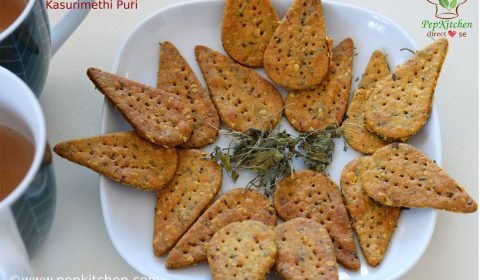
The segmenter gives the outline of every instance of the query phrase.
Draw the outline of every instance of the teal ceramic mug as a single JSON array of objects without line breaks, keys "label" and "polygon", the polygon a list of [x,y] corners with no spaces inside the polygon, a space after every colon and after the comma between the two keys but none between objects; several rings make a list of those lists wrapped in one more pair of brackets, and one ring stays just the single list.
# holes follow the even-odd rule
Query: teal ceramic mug
[{"label": "teal ceramic mug", "polygon": [[46,143],[46,128],[44,116],[38,101],[31,89],[18,77],[4,68],[0,66],[0,125],[14,130],[20,133],[32,143],[34,148],[34,158],[27,173],[19,184],[4,198],[0,202],[0,280],[14,275],[21,276],[32,274],[29,265],[29,255],[33,254],[46,237],[52,223],[55,207],[55,181],[51,161],[51,155]]},{"label": "teal ceramic mug", "polygon": [[[4,30],[0,32],[0,65],[6,68],[18,76],[32,89],[36,96],[39,96],[44,86],[47,76],[50,59],[78,26],[88,13],[89,9],[75,9],[70,11],[54,26],[50,29],[46,8],[44,0],[7,0],[21,2],[25,7],[19,16]],[[86,3],[93,2],[96,0],[79,0]]]}]

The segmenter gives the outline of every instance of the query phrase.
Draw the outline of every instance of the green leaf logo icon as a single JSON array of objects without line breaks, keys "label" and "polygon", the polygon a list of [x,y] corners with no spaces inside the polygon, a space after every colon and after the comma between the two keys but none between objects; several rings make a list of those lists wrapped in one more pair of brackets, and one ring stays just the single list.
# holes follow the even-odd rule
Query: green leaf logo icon
[{"label": "green leaf logo icon", "polygon": [[[450,4],[448,0],[439,0],[439,4],[444,8],[445,8],[449,10],[451,9],[450,6]],[[455,1],[456,3],[456,0],[452,0]]]},{"label": "green leaf logo icon", "polygon": [[450,9],[455,9],[457,4],[457,0],[452,0],[450,3]]}]

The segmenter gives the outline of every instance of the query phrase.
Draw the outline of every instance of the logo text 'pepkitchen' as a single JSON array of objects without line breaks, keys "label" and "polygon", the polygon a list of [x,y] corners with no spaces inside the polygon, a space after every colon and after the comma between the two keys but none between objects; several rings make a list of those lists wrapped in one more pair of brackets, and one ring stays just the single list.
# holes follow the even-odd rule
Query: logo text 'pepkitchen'
[{"label": "logo text 'pepkitchen'", "polygon": [[427,29],[427,28],[433,31],[440,29],[446,30],[454,28],[472,28],[474,23],[470,22],[466,22],[461,19],[455,21],[447,20],[432,21],[428,20],[423,20],[421,24],[423,29]]}]

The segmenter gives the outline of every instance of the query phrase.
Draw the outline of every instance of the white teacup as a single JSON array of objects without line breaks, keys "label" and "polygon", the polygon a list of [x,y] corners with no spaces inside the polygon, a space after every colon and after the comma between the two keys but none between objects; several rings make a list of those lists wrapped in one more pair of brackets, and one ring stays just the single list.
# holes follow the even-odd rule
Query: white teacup
[{"label": "white teacup", "polygon": [[10,194],[0,201],[0,279],[10,279],[12,275],[23,276],[32,274],[29,262],[29,256],[33,255],[36,250],[46,237],[51,226],[55,208],[55,182],[50,152],[46,143],[46,128],[44,116],[38,101],[31,89],[19,78],[11,72],[0,66],[0,125],[8,127],[22,134],[33,144],[35,152],[33,160],[27,173],[22,180]]}]

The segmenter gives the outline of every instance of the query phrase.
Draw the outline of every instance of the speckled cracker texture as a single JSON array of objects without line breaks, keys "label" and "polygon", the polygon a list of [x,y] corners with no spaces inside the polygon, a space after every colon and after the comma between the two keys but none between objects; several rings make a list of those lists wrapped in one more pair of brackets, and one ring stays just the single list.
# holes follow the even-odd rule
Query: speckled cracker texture
[{"label": "speckled cracker texture", "polygon": [[200,217],[177,243],[168,255],[166,263],[167,268],[179,268],[203,262],[207,260],[205,246],[216,232],[225,226],[233,222],[248,220],[255,220],[270,226],[275,226],[277,219],[274,209],[267,197],[256,191],[240,188],[229,190],[225,193],[212,204]]},{"label": "speckled cracker texture", "polygon": [[274,229],[277,237],[278,255],[275,267],[276,272],[285,280],[316,279],[339,279],[338,270],[333,243],[326,229],[318,223],[310,219],[304,218],[295,218],[281,224]]},{"label": "speckled cracker texture", "polygon": [[213,279],[218,280],[259,280],[266,279],[266,275],[275,262],[277,252],[276,237],[272,227],[270,227],[258,221],[248,220],[249,221],[235,222],[224,227],[216,233],[208,244],[207,249],[208,263],[213,275]]},{"label": "speckled cracker texture", "polygon": [[153,144],[143,139],[133,132],[117,132],[96,137],[87,138],[62,142],[58,144],[54,147],[54,151],[59,155],[71,161],[89,168],[120,183],[140,189],[149,191],[158,190],[164,187],[172,178],[175,172],[177,161],[177,154],[175,149],[161,147]]},{"label": "speckled cracker texture", "polygon": [[214,162],[208,159],[208,154],[198,150],[191,149],[189,150],[179,150],[177,168],[174,176],[168,186],[157,192],[157,199],[155,212],[154,225],[153,246],[155,255],[160,256],[166,253],[180,238],[197,219],[201,214],[209,205],[218,192],[222,184],[223,173],[220,167]]},{"label": "speckled cracker texture", "polygon": [[325,226],[332,239],[335,249],[335,253],[338,261],[346,267],[353,270],[358,270],[360,266],[349,218],[346,210],[338,187],[326,174],[308,170],[294,172],[292,176],[288,176],[281,180],[274,193],[273,200],[274,206],[279,217],[286,221],[299,217],[309,218]]},{"label": "speckled cracker texture", "polygon": [[364,170],[363,161],[369,158],[364,157],[353,160],[345,166],[341,174],[341,187],[342,193],[346,206],[351,218],[360,246],[368,264],[376,266],[381,262],[396,227],[401,208],[397,207],[391,207],[379,204],[366,195],[359,178],[360,172]]},{"label": "speckled cracker texture", "polygon": [[378,150],[370,157],[365,162],[365,167],[360,174],[361,183],[364,189],[366,194],[378,202],[387,206],[402,207],[428,207],[456,212],[470,213],[477,211],[477,204],[471,196],[453,179],[425,155],[409,144],[393,143]]},{"label": "speckled cracker texture", "polygon": [[224,124],[233,130],[244,131],[250,128],[254,128],[266,130],[273,128],[277,125],[282,114],[283,101],[281,96],[275,87],[254,70],[248,68],[237,63],[225,56],[204,46],[197,46],[195,49],[196,56],[205,79],[212,96],[213,101]]},{"label": "speckled cracker texture", "polygon": [[221,35],[223,47],[230,57],[239,63],[251,67],[259,67],[263,66],[264,52],[278,25],[279,18],[270,0],[252,0],[248,1],[240,0],[226,0],[225,3],[222,25],[222,33]]},{"label": "speckled cracker texture", "polygon": [[364,72],[358,89],[355,93],[349,106],[347,112],[347,118],[343,123],[343,135],[346,141],[351,147],[360,152],[366,154],[371,154],[380,148],[390,143],[390,142],[367,129],[366,127],[364,115],[364,105],[368,97],[368,93],[376,86],[378,82],[390,74],[389,67],[385,55],[378,50],[373,53],[367,66]]},{"label": "speckled cracker texture", "polygon": [[193,124],[193,130],[191,136],[187,142],[180,145],[184,148],[201,148],[214,142],[217,138],[220,121],[214,105],[208,94],[201,84],[188,64],[172,43],[168,42],[162,42],[160,50],[160,58],[157,79],[157,88],[182,97],[190,104],[192,112]]},{"label": "speckled cracker texture", "polygon": [[353,51],[353,41],[349,38],[343,41],[333,49],[333,60],[328,74],[321,84],[311,89],[289,92],[285,101],[285,115],[292,126],[298,131],[303,132],[307,132],[315,130],[323,130],[329,127],[336,127],[340,126],[343,120],[349,98],[352,79]]},{"label": "speckled cracker texture", "polygon": [[397,66],[395,73],[385,78],[378,83],[369,96],[364,106],[366,125],[368,129],[384,138],[395,140],[404,141],[416,134],[423,128],[430,114],[432,105],[432,101],[439,75],[448,50],[448,39],[439,39],[422,50],[418,51],[411,59],[404,64]]},{"label": "speckled cracker texture", "polygon": [[329,68],[331,57],[331,50],[327,41],[322,5],[321,0],[295,0],[280,23],[265,51],[264,58],[264,68],[269,77],[276,83],[286,88],[294,90],[307,89],[320,84],[327,74]]},{"label": "speckled cracker texture", "polygon": [[94,68],[89,68],[86,73],[96,87],[112,104],[124,117],[132,126],[139,135],[153,143],[167,147],[172,147],[186,142],[190,137],[192,132],[193,126],[192,114],[190,105],[181,98],[173,94],[127,79],[123,77]]}]

